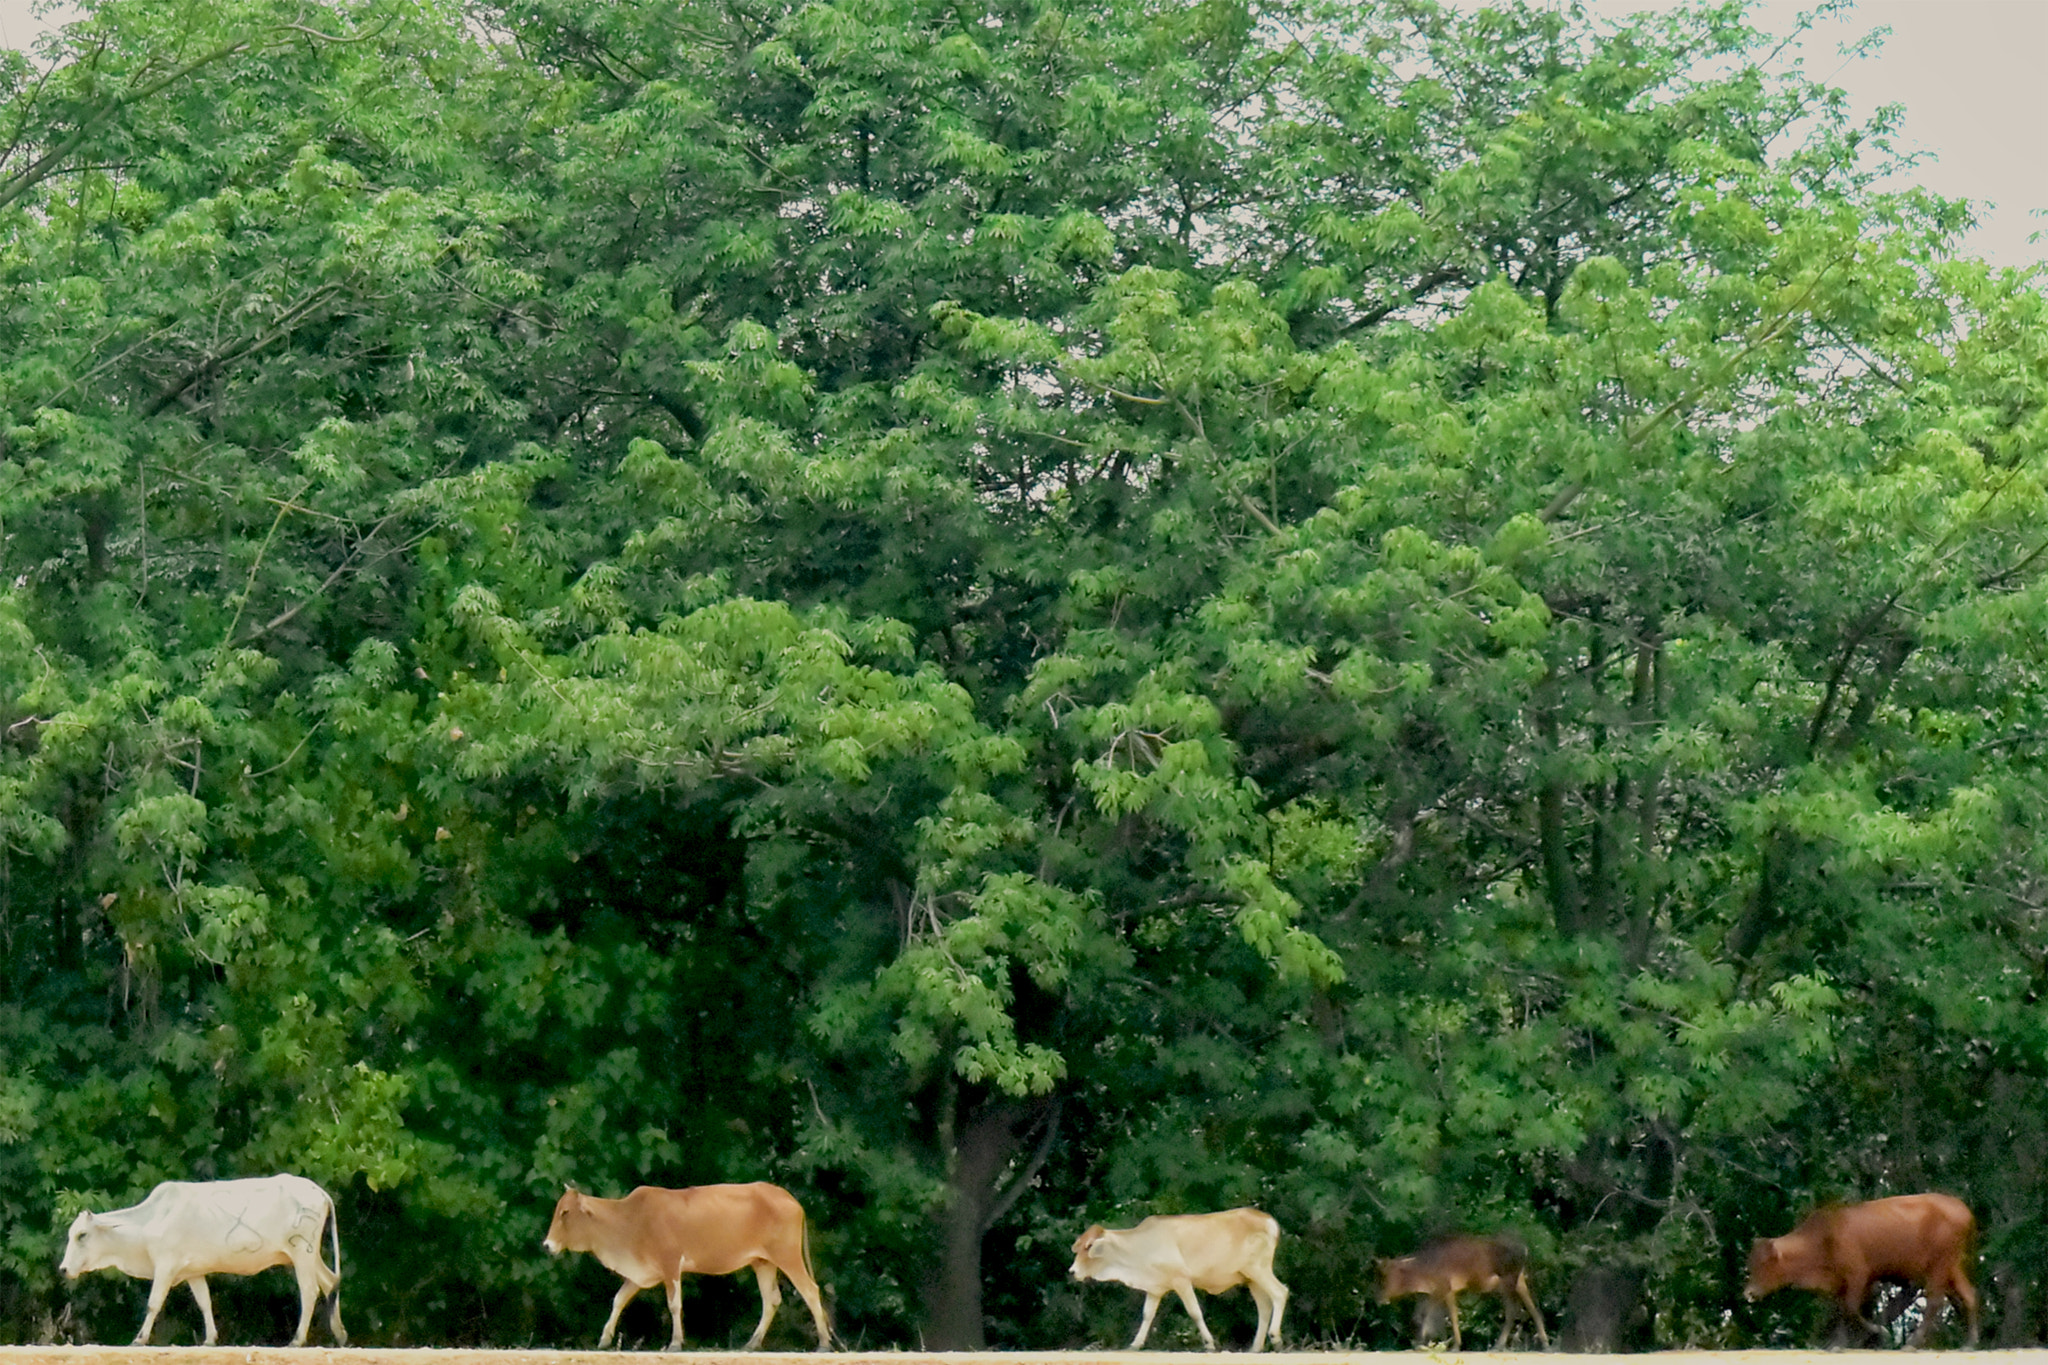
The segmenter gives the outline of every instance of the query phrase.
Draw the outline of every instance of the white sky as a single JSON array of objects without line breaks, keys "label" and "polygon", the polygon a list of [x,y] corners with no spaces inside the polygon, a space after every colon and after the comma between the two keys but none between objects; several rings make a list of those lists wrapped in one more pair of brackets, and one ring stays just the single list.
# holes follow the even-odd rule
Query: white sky
[{"label": "white sky", "polygon": [[[1779,63],[1799,57],[1809,75],[1846,91],[1853,116],[1867,117],[1888,104],[1905,106],[1898,142],[1901,149],[1929,154],[1903,181],[1977,203],[1979,224],[1965,239],[1965,249],[2000,265],[2025,266],[2048,259],[2048,241],[2029,242],[2035,232],[2048,233],[2048,197],[2048,0],[1859,0],[1853,11],[1817,24]],[[1756,0],[1751,21],[1764,30],[1789,35],[1801,12],[1816,8],[1815,0]],[[1617,19],[1637,11],[1676,8],[1674,0],[1581,0],[1588,12]],[[1879,26],[1892,30],[1876,55],[1850,59],[1842,51]],[[1483,0],[1453,0],[1475,9]]]},{"label": "white sky", "polygon": [[[1849,15],[1824,22],[1802,40],[1799,52],[1809,73],[1848,91],[1854,113],[1864,116],[1891,102],[1905,106],[1902,144],[1931,154],[1910,177],[1944,195],[1980,201],[1980,224],[1966,239],[1967,248],[1998,264],[2024,266],[2048,259],[2048,188],[2048,0],[1862,0]],[[0,0],[0,44],[23,47],[47,27],[34,0]],[[1804,0],[1759,0],[1753,15],[1761,28],[1790,33]],[[1607,17],[1670,6],[1673,0],[1582,0],[1588,10]],[[1892,33],[1874,57],[1846,60],[1841,49],[1879,25]],[[50,12],[61,19],[69,10],[60,5]],[[1475,8],[1481,0],[1455,0]],[[2027,240],[2041,231],[2043,242]]]}]

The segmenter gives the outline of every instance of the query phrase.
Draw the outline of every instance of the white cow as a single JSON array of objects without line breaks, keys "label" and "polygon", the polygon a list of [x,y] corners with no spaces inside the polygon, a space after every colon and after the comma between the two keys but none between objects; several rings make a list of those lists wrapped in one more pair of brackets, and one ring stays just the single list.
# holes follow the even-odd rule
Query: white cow
[{"label": "white cow", "polygon": [[1271,1272],[1280,1229],[1275,1219],[1256,1209],[1244,1208],[1215,1213],[1148,1217],[1135,1227],[1116,1231],[1093,1225],[1076,1240],[1070,1274],[1077,1279],[1121,1282],[1146,1294],[1141,1324],[1130,1350],[1143,1347],[1164,1294],[1175,1292],[1195,1322],[1206,1348],[1217,1349],[1193,1291],[1219,1293],[1245,1283],[1256,1304],[1258,1319],[1252,1350],[1262,1350],[1269,1336],[1277,1348],[1289,1291]]},{"label": "white cow", "polygon": [[[210,1182],[163,1182],[140,1205],[104,1213],[81,1212],[72,1224],[61,1269],[68,1279],[106,1267],[152,1281],[147,1313],[134,1344],[146,1345],[169,1292],[180,1283],[189,1284],[204,1321],[206,1346],[216,1344],[217,1334],[206,1278],[209,1274],[253,1274],[276,1265],[291,1265],[297,1277],[303,1308],[292,1346],[304,1346],[320,1295],[330,1295],[330,1328],[337,1344],[346,1345],[337,1292],[340,1254],[333,1201],[319,1185],[301,1176],[282,1174],[270,1177]],[[331,1234],[334,1264],[331,1270],[321,1259],[319,1244],[323,1223]]]}]

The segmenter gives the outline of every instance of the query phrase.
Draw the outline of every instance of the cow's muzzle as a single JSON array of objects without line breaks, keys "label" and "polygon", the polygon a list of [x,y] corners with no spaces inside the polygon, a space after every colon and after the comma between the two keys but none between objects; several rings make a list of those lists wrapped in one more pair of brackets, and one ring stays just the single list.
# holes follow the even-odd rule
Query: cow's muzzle
[{"label": "cow's muzzle", "polygon": [[556,1255],[560,1253],[561,1247],[554,1241],[552,1237],[543,1238],[542,1244],[543,1248],[551,1255]]}]

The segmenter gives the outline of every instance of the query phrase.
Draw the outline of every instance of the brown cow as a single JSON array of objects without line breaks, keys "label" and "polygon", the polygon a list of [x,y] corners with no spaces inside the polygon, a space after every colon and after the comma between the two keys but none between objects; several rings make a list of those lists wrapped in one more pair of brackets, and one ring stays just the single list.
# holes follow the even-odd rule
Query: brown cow
[{"label": "brown cow", "polygon": [[1434,1241],[1413,1255],[1379,1261],[1381,1304],[1405,1295],[1427,1294],[1447,1309],[1453,1336],[1453,1351],[1462,1350],[1462,1336],[1457,1304],[1457,1294],[1467,1290],[1498,1295],[1503,1305],[1503,1326],[1495,1351],[1505,1349],[1516,1321],[1516,1298],[1528,1309],[1543,1349],[1549,1350],[1546,1327],[1529,1289],[1526,1272],[1527,1248],[1519,1239],[1508,1235],[1490,1236],[1454,1235]]},{"label": "brown cow", "polygon": [[1874,1335],[1879,1331],[1862,1315],[1862,1304],[1873,1280],[1895,1278],[1924,1288],[1928,1306],[1910,1344],[1919,1345],[1941,1313],[1947,1295],[1953,1295],[1962,1305],[1968,1323],[1968,1347],[1978,1340],[1977,1294],[1969,1279],[1966,1264],[1973,1254],[1975,1227],[1973,1215],[1961,1201],[1943,1194],[1923,1193],[1818,1209],[1787,1235],[1754,1242],[1744,1296],[1752,1302],[1788,1285],[1833,1296],[1843,1317]]},{"label": "brown cow", "polygon": [[744,1350],[760,1346],[781,1300],[777,1272],[786,1275],[806,1302],[816,1325],[820,1350],[829,1349],[831,1334],[818,1287],[809,1267],[805,1213],[796,1199],[778,1185],[757,1183],[671,1189],[641,1186],[622,1199],[596,1198],[569,1188],[558,1202],[543,1246],[548,1252],[587,1251],[624,1279],[598,1343],[600,1350],[610,1346],[623,1308],[641,1290],[664,1285],[673,1322],[670,1351],[683,1346],[681,1277],[684,1273],[727,1274],[749,1266],[755,1272],[762,1299],[762,1317]]},{"label": "brown cow", "polygon": [[1193,1290],[1219,1294],[1244,1283],[1253,1299],[1258,1315],[1252,1351],[1263,1350],[1269,1337],[1277,1348],[1289,1292],[1271,1271],[1280,1230],[1276,1220],[1257,1209],[1241,1208],[1208,1214],[1151,1216],[1129,1229],[1113,1230],[1096,1223],[1077,1237],[1070,1273],[1075,1279],[1119,1282],[1140,1290],[1146,1297],[1140,1325],[1130,1350],[1143,1348],[1164,1294],[1175,1292],[1193,1319],[1207,1350],[1217,1350]]}]

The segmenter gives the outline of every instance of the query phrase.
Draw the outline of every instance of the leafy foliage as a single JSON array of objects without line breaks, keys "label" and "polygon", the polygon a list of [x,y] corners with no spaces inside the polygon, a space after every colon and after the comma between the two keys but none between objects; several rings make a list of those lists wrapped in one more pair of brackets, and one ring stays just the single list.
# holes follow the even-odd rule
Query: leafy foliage
[{"label": "leafy foliage", "polygon": [[[545,1261],[537,1233],[557,1190],[774,1178],[804,1199],[840,1329],[852,1342],[1055,1346],[1117,1341],[1133,1305],[1061,1284],[1066,1241],[1087,1221],[1255,1202],[1279,1216],[1296,1332],[1391,1344],[1405,1326],[1366,1298],[1369,1260],[1452,1225],[1520,1231],[1553,1301],[1582,1270],[1620,1267],[1647,1287],[1641,1345],[1802,1340],[1808,1306],[1734,1302],[1745,1247],[1818,1200],[1944,1187],[1977,1208],[2005,1341],[2036,1339],[2047,1272],[2043,864],[2048,336],[2039,281],[1956,256],[1966,206],[1873,188],[1886,127],[1855,127],[1726,4],[1606,26],[1548,6],[1019,0],[329,5],[102,0],[41,53],[2,70],[13,140],[0,167],[0,1328],[16,1339],[129,1331],[130,1287],[56,1282],[54,1234],[77,1208],[131,1201],[156,1181],[297,1169],[339,1191],[358,1332],[387,1343],[574,1341],[595,1324],[603,1272]],[[692,1284],[699,1340],[746,1329],[745,1287]],[[226,1319],[289,1311],[261,1281],[222,1291]]]}]

